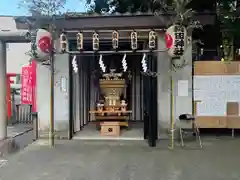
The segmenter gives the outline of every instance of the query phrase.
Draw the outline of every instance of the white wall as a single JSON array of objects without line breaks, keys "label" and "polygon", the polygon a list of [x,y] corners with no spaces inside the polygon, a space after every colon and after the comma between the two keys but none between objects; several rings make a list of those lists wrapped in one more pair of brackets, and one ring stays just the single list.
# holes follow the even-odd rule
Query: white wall
[{"label": "white wall", "polygon": [[[15,73],[20,74],[21,72],[21,67],[24,65],[28,64],[30,58],[26,54],[30,49],[30,43],[8,43],[7,46],[7,72],[10,73]],[[7,16],[0,16],[0,31],[4,30],[4,31],[8,30],[12,31],[16,31],[17,30],[16,25],[14,18],[15,17]]]},{"label": "white wall", "polygon": [[[62,55],[56,55],[55,60],[55,87],[54,85],[55,102],[54,100],[55,106],[54,112],[55,118],[55,130],[58,131],[63,131],[68,130],[69,116],[69,86],[68,88],[69,82],[69,73],[68,60],[68,56],[69,55],[66,54]],[[49,67],[43,66],[39,64],[37,66],[37,110],[39,113],[39,129],[45,131],[49,129],[50,115],[50,71]],[[61,82],[60,84],[61,77],[67,78],[66,79],[66,92],[62,92],[61,87]]]},{"label": "white wall", "polygon": [[29,51],[31,46],[30,43],[9,43],[7,51],[7,72],[10,73],[14,73],[21,74],[21,70],[22,66],[29,64],[30,57],[28,55],[24,54]]},{"label": "white wall", "polygon": [[[159,128],[160,132],[163,129],[169,128],[170,120],[170,76],[172,73],[174,81],[175,106],[174,115],[174,119],[176,119],[180,114],[187,113],[192,113],[192,46],[190,45],[189,44],[185,53],[185,59],[188,63],[188,65],[182,69],[176,70],[177,71],[171,73],[170,68],[170,59],[167,53],[168,52],[163,52],[159,53],[158,58],[158,67],[157,67],[159,75],[158,78],[158,114]],[[189,85],[188,88],[188,96],[186,97],[181,97],[177,95],[177,88],[178,80],[187,80]],[[158,45],[159,49],[165,49],[165,41],[163,36],[158,37]]]}]

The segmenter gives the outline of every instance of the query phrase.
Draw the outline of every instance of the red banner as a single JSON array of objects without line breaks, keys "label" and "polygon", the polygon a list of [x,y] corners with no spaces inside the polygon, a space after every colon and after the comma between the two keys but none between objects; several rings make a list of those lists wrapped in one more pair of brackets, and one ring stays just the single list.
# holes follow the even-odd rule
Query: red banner
[{"label": "red banner", "polygon": [[24,104],[29,104],[33,105],[33,110],[36,111],[35,93],[36,79],[36,64],[34,63],[30,64],[32,65],[22,67],[21,82],[21,103]]},{"label": "red banner", "polygon": [[24,104],[32,104],[32,82],[31,71],[31,67],[29,66],[24,66],[26,67],[22,67],[21,82],[21,103]]}]

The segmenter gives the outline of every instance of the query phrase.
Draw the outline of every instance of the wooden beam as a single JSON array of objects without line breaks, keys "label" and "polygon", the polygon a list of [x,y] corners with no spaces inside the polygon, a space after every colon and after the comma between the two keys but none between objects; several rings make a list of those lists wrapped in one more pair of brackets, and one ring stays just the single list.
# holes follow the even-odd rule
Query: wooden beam
[{"label": "wooden beam", "polygon": [[148,50],[141,50],[133,51],[129,50],[123,51],[96,51],[98,52],[92,51],[69,51],[65,53],[67,53],[75,55],[81,55],[88,54],[90,55],[94,54],[98,55],[103,54],[126,54],[124,53],[129,54],[140,54],[145,53],[160,52],[166,52],[167,50],[168,49],[164,49],[160,50],[152,50],[154,51]]}]

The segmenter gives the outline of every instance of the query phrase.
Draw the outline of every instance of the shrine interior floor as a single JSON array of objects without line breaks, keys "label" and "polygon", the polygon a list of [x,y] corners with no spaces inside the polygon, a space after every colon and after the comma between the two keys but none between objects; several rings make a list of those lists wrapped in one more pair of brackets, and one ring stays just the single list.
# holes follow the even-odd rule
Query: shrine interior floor
[{"label": "shrine interior floor", "polygon": [[102,136],[99,131],[96,130],[96,126],[94,123],[90,123],[84,126],[84,128],[80,131],[75,134],[73,138],[73,139],[84,140],[144,140],[143,135],[143,123],[141,122],[129,122],[131,127],[129,130],[123,129],[121,127],[121,134],[119,137],[107,136]]}]

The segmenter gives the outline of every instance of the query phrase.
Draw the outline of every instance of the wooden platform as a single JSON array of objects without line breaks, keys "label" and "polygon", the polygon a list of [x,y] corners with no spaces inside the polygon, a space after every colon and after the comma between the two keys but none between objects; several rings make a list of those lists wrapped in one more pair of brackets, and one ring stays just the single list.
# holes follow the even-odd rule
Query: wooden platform
[{"label": "wooden platform", "polygon": [[120,136],[102,136],[99,131],[96,131],[96,126],[95,122],[89,122],[89,124],[85,125],[81,130],[74,135],[73,139],[82,140],[144,140],[143,133],[143,122],[129,122],[129,127],[130,125],[131,129],[121,128],[121,132]]},{"label": "wooden platform", "polygon": [[102,122],[106,122],[106,121],[110,122],[114,122],[118,121],[120,126],[124,126],[127,127],[129,126],[128,122],[130,117],[128,116],[95,116],[95,119],[97,123],[98,124]]},{"label": "wooden platform", "polygon": [[[102,112],[98,112],[100,111],[92,110],[94,111],[89,111],[90,114],[96,114],[95,119],[95,120],[97,123],[98,121],[97,126],[101,125],[98,123],[102,122],[109,121],[115,122],[113,121],[118,121],[120,126],[129,127],[128,122],[130,118],[130,113],[131,115],[132,111],[121,111],[119,110],[115,111],[111,111],[105,110]],[[109,114],[113,113],[111,114],[118,114],[116,115],[105,115],[109,113]]]}]

